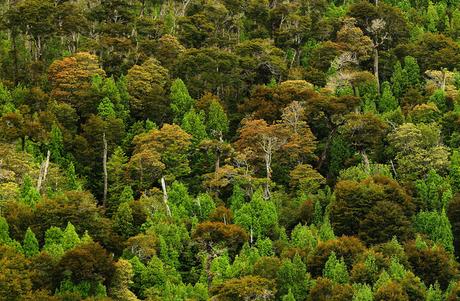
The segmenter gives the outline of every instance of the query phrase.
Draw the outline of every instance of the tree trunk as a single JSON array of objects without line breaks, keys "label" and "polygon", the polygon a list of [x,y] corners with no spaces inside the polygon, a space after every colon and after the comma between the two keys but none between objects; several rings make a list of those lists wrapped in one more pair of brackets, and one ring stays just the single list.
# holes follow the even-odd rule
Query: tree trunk
[{"label": "tree trunk", "polygon": [[378,95],[380,95],[380,89],[379,72],[379,54],[377,46],[374,46],[374,75],[376,80],[377,90]]},{"label": "tree trunk", "polygon": [[216,156],[215,169],[215,173],[217,173],[220,167],[220,163],[221,151],[218,149],[216,152]]},{"label": "tree trunk", "polygon": [[103,134],[103,143],[104,147],[103,152],[103,167],[104,183],[103,200],[103,204],[105,208],[107,204],[107,200],[108,182],[107,163],[107,142],[105,132]]},{"label": "tree trunk", "polygon": [[170,217],[172,216],[170,208],[168,204],[168,196],[166,188],[166,184],[165,182],[164,175],[161,179],[161,184],[163,192],[163,201],[165,205],[168,216]]},{"label": "tree trunk", "polygon": [[363,158],[364,166],[365,164],[365,169],[367,173],[370,173],[370,164],[369,159],[365,151],[366,150],[361,150],[360,153]]},{"label": "tree trunk", "polygon": [[39,178],[37,184],[37,191],[40,192],[42,184],[46,179],[47,174],[49,165],[50,156],[50,152],[48,149],[47,154],[47,156],[44,162],[41,163]]},{"label": "tree trunk", "polygon": [[264,197],[265,199],[269,199],[270,197],[270,189],[269,187],[271,179],[271,157],[269,153],[268,152],[265,156],[266,170],[266,183],[264,193]]}]

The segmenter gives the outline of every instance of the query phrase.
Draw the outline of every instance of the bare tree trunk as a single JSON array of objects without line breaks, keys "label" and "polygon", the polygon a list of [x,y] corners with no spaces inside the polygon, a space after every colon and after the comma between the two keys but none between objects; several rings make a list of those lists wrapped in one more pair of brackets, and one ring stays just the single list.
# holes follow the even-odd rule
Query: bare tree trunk
[{"label": "bare tree trunk", "polygon": [[104,182],[103,201],[104,208],[107,204],[107,200],[108,182],[107,163],[107,142],[105,132],[103,134],[103,143],[104,147],[103,152],[103,166]]},{"label": "bare tree trunk", "polygon": [[167,212],[167,213],[170,218],[172,216],[170,208],[168,204],[168,196],[166,188],[166,184],[165,182],[164,175],[161,179],[161,183],[163,192],[163,201],[165,205]]},{"label": "bare tree trunk", "polygon": [[265,187],[264,196],[265,199],[269,199],[270,197],[270,191],[269,187],[271,179],[271,166],[270,168],[271,162],[271,154],[267,153],[266,153],[265,157],[266,169],[266,183]]},{"label": "bare tree trunk", "polygon": [[39,178],[37,184],[37,191],[40,192],[42,184],[46,179],[47,174],[49,165],[50,156],[50,152],[48,149],[47,154],[47,156],[44,162],[43,161],[40,167],[40,171]]},{"label": "bare tree trunk", "polygon": [[379,72],[379,54],[377,46],[374,46],[374,74],[376,81],[377,88],[377,92],[380,96],[380,89]]},{"label": "bare tree trunk", "polygon": [[217,150],[216,153],[215,171],[216,174],[217,172],[218,171],[220,167],[220,163],[221,151],[219,150]]},{"label": "bare tree trunk", "polygon": [[365,169],[368,174],[370,171],[370,164],[369,159],[365,151],[366,150],[361,150],[363,151],[360,151],[361,156],[362,154],[364,165],[365,165]]}]

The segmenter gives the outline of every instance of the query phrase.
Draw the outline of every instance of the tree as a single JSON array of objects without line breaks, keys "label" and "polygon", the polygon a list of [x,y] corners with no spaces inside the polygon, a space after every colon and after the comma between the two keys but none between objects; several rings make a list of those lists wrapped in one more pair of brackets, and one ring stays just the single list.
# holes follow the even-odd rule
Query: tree
[{"label": "tree", "polygon": [[347,270],[347,268],[342,257],[339,261],[336,257],[336,256],[335,252],[332,252],[327,261],[324,268],[323,273],[323,277],[328,278],[337,283],[343,284],[348,282],[349,280],[349,276]]},{"label": "tree", "polygon": [[69,250],[75,247],[80,243],[80,239],[77,233],[76,232],[74,225],[70,222],[68,222],[66,227],[63,233],[62,240],[62,246],[65,251]]},{"label": "tree", "polygon": [[198,145],[201,141],[207,138],[204,111],[196,112],[194,108],[191,108],[183,117],[181,127],[184,131],[192,135],[192,141],[194,145]]},{"label": "tree", "polygon": [[415,218],[414,224],[416,229],[421,233],[427,234],[430,239],[444,247],[447,251],[452,252],[454,251],[454,238],[452,232],[451,225],[444,209],[443,209],[441,213],[435,211],[427,212],[422,211],[417,214]]},{"label": "tree", "polygon": [[13,247],[2,245],[0,248],[0,295],[5,297],[5,300],[10,301],[18,300],[22,296],[26,294],[32,289],[31,273],[28,267],[31,262],[27,259]]},{"label": "tree", "polygon": [[95,112],[98,104],[96,99],[91,95],[91,86],[92,78],[97,75],[104,77],[105,73],[100,67],[96,56],[86,52],[82,52],[60,60],[54,61],[50,66],[48,72],[49,79],[52,87],[51,96],[60,101],[68,103],[74,107],[80,115],[86,117],[91,113]]},{"label": "tree", "polygon": [[375,149],[381,142],[387,128],[387,125],[375,115],[371,113],[359,114],[353,113],[347,116],[346,123],[343,125],[341,130],[344,136],[349,140],[351,145],[360,153],[363,158],[363,161],[368,171],[370,163],[367,153],[370,151]]},{"label": "tree", "polygon": [[225,301],[236,300],[234,301],[243,300],[249,300],[251,299],[256,300],[260,299],[269,300],[274,300],[274,296],[276,292],[276,289],[272,281],[261,277],[255,276],[246,276],[244,277],[231,279],[216,287],[212,289],[213,299],[218,300]]},{"label": "tree", "polygon": [[240,209],[235,212],[235,223],[245,228],[250,234],[250,242],[253,243],[254,239],[258,239],[268,235],[276,225],[278,221],[278,214],[274,203],[270,200],[264,200],[262,192],[260,188],[253,195],[250,202],[243,205]]},{"label": "tree", "polygon": [[269,125],[263,120],[245,120],[239,134],[239,140],[236,141],[236,148],[242,152],[248,152],[252,157],[251,159],[256,161],[262,159],[264,163],[266,180],[267,180],[266,187],[264,192],[267,199],[270,195],[269,190],[269,185],[272,175],[272,159],[275,153],[279,150],[286,141],[283,130],[279,125]]},{"label": "tree", "polygon": [[50,135],[48,147],[49,147],[51,157],[52,161],[58,164],[62,164],[62,160],[64,156],[64,145],[62,133],[60,127],[55,124],[53,124]]},{"label": "tree", "polygon": [[156,59],[150,58],[141,65],[134,65],[128,72],[126,76],[127,89],[130,96],[129,104],[132,115],[138,119],[146,120],[148,118],[154,121],[158,124],[162,123],[165,119],[168,107],[167,94],[167,87],[169,80],[169,73]]},{"label": "tree", "polygon": [[[409,219],[413,213],[414,206],[410,198],[404,190],[397,182],[388,178],[380,176],[375,176],[361,182],[349,181],[341,181],[337,183],[335,193],[337,198],[330,204],[330,215],[331,221],[334,231],[337,235],[354,235],[358,234],[361,238],[370,243],[384,242],[389,240],[395,235],[405,238],[410,234],[410,224]],[[380,227],[381,222],[388,223],[388,228]]]},{"label": "tree", "polygon": [[59,262],[56,267],[56,276],[60,279],[66,279],[66,278],[75,284],[80,284],[84,282],[88,283],[90,287],[90,292],[96,293],[100,286],[100,284],[105,282],[110,283],[115,271],[113,260],[106,250],[97,243],[93,242],[75,247],[75,248],[66,252]]},{"label": "tree", "polygon": [[118,207],[116,212],[113,217],[113,224],[115,231],[125,238],[128,238],[134,234],[133,216],[131,208],[128,202],[122,202]]},{"label": "tree", "polygon": [[222,141],[224,135],[226,135],[229,130],[229,123],[227,115],[219,101],[213,98],[209,104],[208,111],[206,122],[206,127],[209,135],[215,139]]},{"label": "tree", "polygon": [[116,116],[115,108],[113,103],[112,102],[108,97],[104,97],[102,101],[99,104],[97,108],[98,115],[102,118],[104,119],[109,118],[115,118]]},{"label": "tree", "polygon": [[23,244],[24,255],[27,257],[32,257],[38,254],[39,252],[39,245],[34,233],[30,228],[28,228],[25,235],[24,239]]},{"label": "tree", "polygon": [[379,108],[380,112],[384,113],[385,112],[389,112],[394,110],[397,109],[397,108],[399,104],[395,97],[393,95],[390,84],[388,82],[384,82],[382,85],[382,94],[379,103]]},{"label": "tree", "polygon": [[190,111],[195,105],[195,101],[189,94],[186,86],[183,81],[179,77],[172,82],[170,90],[170,95],[169,97],[171,101],[170,106],[174,117],[174,121],[176,124],[181,123],[184,117],[185,113]]},{"label": "tree", "polygon": [[6,244],[10,242],[9,226],[7,221],[6,220],[3,216],[0,216],[0,244]]},{"label": "tree", "polygon": [[297,253],[292,260],[288,259],[283,260],[283,261],[277,272],[278,296],[282,296],[286,294],[292,293],[296,300],[303,300],[307,297],[308,291],[310,284],[310,276],[307,272],[306,266],[299,255]]},{"label": "tree", "polygon": [[26,175],[23,182],[20,193],[20,200],[25,204],[29,206],[34,207],[40,200],[40,195],[33,184],[32,185],[32,180],[30,176]]},{"label": "tree", "polygon": [[129,288],[132,282],[132,278],[134,274],[133,268],[128,260],[120,259],[115,263],[114,262],[115,272],[112,280],[112,284],[110,292],[110,296],[116,300],[123,301],[121,300],[130,301],[137,301],[138,299],[136,296]]},{"label": "tree", "polygon": [[447,172],[449,154],[447,148],[441,144],[439,128],[434,125],[422,124],[415,125],[411,123],[407,123],[400,126],[393,132],[389,134],[389,138],[390,144],[397,150],[396,160],[398,164],[397,169],[398,176],[404,180],[411,180],[418,179],[427,174],[429,170],[434,170],[439,174],[443,174]]}]

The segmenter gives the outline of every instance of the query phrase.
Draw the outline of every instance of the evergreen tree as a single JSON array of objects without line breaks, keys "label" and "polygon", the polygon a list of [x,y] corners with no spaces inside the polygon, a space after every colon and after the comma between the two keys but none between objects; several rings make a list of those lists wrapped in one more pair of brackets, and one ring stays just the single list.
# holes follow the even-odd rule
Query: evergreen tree
[{"label": "evergreen tree", "polygon": [[229,127],[229,122],[226,113],[221,105],[218,100],[214,99],[209,103],[209,109],[207,118],[206,122],[208,134],[216,139],[221,140],[225,134],[227,134]]},{"label": "evergreen tree", "polygon": [[349,281],[349,277],[346,265],[343,259],[339,260],[338,260],[334,251],[329,255],[328,261],[327,259],[325,266],[323,270],[323,276],[337,283],[343,284],[348,282]]},{"label": "evergreen tree", "polygon": [[184,131],[192,135],[192,141],[194,145],[198,145],[203,139],[207,138],[206,127],[204,123],[205,121],[204,113],[202,111],[196,112],[194,108],[191,108],[183,117],[181,126]]},{"label": "evergreen tree", "polygon": [[126,185],[123,189],[119,197],[119,204],[123,203],[128,202],[134,201],[134,197],[133,195],[134,193],[131,187],[132,186]]},{"label": "evergreen tree", "polygon": [[419,87],[420,83],[420,68],[415,58],[411,56],[406,56],[404,59],[404,69],[407,75],[408,83],[410,87]]},{"label": "evergreen tree", "polygon": [[406,273],[404,266],[399,263],[398,259],[394,258],[392,258],[391,261],[388,271],[389,271],[389,274],[393,280],[401,281],[404,277]]},{"label": "evergreen tree", "polygon": [[353,286],[354,292],[352,301],[373,301],[373,295],[372,290],[368,285],[364,284],[357,284]]},{"label": "evergreen tree", "polygon": [[116,116],[115,108],[113,103],[112,102],[108,97],[104,97],[102,101],[99,104],[97,108],[98,116],[99,116],[104,119],[113,118],[117,117]]},{"label": "evergreen tree", "polygon": [[26,232],[25,235],[22,246],[23,246],[24,255],[27,257],[32,257],[38,254],[39,252],[39,245],[34,233],[29,227]]},{"label": "evergreen tree", "polygon": [[37,204],[36,203],[40,201],[40,194],[32,183],[32,178],[28,175],[27,174],[24,178],[20,193],[20,200],[25,204],[29,206],[33,207]]},{"label": "evergreen tree", "polygon": [[398,60],[394,66],[394,70],[391,78],[392,88],[394,95],[398,98],[400,98],[405,93],[408,86],[408,79],[406,71],[402,68],[401,64]]},{"label": "evergreen tree", "polygon": [[382,92],[379,104],[379,111],[383,113],[393,111],[398,108],[398,102],[396,99],[393,95],[390,84],[386,81],[382,83]]},{"label": "evergreen tree", "polygon": [[2,216],[0,216],[0,244],[6,244],[10,242],[9,230],[9,226],[7,220]]},{"label": "evergreen tree", "polygon": [[438,89],[429,97],[430,102],[433,102],[440,111],[445,112],[447,108],[446,97],[446,95],[444,91],[440,89]]},{"label": "evergreen tree", "polygon": [[283,296],[282,299],[282,301],[296,301],[296,300],[291,290],[292,289],[289,289],[288,294]]},{"label": "evergreen tree", "polygon": [[314,249],[317,245],[317,241],[309,227],[298,224],[293,230],[291,233],[291,244],[295,247],[303,249],[305,248]]},{"label": "evergreen tree", "polygon": [[172,82],[171,87],[170,99],[171,101],[171,108],[174,118],[175,123],[180,123],[183,119],[184,114],[190,111],[190,109],[194,106],[195,102],[189,94],[188,90],[186,86],[182,80],[179,78]]},{"label": "evergreen tree", "polygon": [[62,245],[63,236],[64,234],[62,230],[59,228],[53,226],[46,230],[45,235],[45,243],[43,247],[43,250],[47,252],[51,257],[56,258],[61,258],[64,253],[64,249]]},{"label": "evergreen tree", "polygon": [[451,158],[451,162],[449,174],[450,183],[454,192],[459,192],[460,190],[460,152],[456,149],[454,149]]},{"label": "evergreen tree", "polygon": [[443,301],[443,293],[439,285],[440,284],[436,282],[433,286],[431,283],[427,292],[426,301]]},{"label": "evergreen tree", "polygon": [[130,237],[134,232],[134,225],[133,227],[134,222],[131,208],[127,202],[122,202],[119,206],[114,216],[113,217],[113,221],[114,229],[121,235],[126,238]]},{"label": "evergreen tree", "polygon": [[290,290],[294,296],[295,300],[305,300],[307,296],[310,282],[310,276],[307,272],[306,266],[303,262],[298,254],[296,254],[292,261],[289,259],[285,259],[279,269],[277,273],[277,280],[279,287],[278,295],[282,296],[289,294]]},{"label": "evergreen tree", "polygon": [[71,162],[68,164],[67,171],[67,189],[70,190],[81,190],[82,188],[80,183],[77,177],[75,169],[73,162]]},{"label": "evergreen tree", "polygon": [[75,229],[75,228],[71,222],[68,222],[68,223],[63,233],[62,242],[62,246],[65,251],[72,249],[80,243],[80,239]]},{"label": "evergreen tree", "polygon": [[336,238],[332,227],[330,223],[329,218],[327,215],[324,219],[324,221],[320,227],[319,232],[319,238],[323,241],[331,240]]},{"label": "evergreen tree", "polygon": [[250,202],[243,205],[235,214],[235,223],[243,227],[250,233],[251,241],[252,244],[253,238],[260,238],[266,236],[278,222],[278,214],[274,203],[270,200],[264,200],[262,190],[258,189],[253,195]]},{"label": "evergreen tree", "polygon": [[60,127],[55,124],[53,124],[51,129],[49,141],[49,145],[48,145],[50,152],[50,157],[52,161],[58,164],[62,164],[63,163],[64,151],[64,146],[62,133]]},{"label": "evergreen tree", "polygon": [[432,32],[436,32],[438,31],[437,26],[438,28],[439,18],[440,20],[435,4],[434,6],[432,1],[428,1],[428,6],[426,16],[426,27],[428,31]]},{"label": "evergreen tree", "polygon": [[422,233],[426,234],[432,240],[437,243],[441,245],[447,250],[451,252],[454,250],[453,243],[453,239],[452,228],[449,220],[446,214],[444,208],[441,213],[434,211],[423,211],[417,214],[415,218],[414,225],[416,229]]},{"label": "evergreen tree", "polygon": [[238,184],[235,184],[233,187],[233,191],[231,196],[228,201],[228,203],[232,211],[235,212],[242,207],[245,202],[245,194],[244,192]]}]

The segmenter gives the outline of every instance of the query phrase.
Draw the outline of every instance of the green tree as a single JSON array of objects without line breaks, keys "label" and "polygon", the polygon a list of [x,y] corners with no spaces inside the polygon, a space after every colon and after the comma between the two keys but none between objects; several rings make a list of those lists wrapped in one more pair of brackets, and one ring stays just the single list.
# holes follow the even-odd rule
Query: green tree
[{"label": "green tree", "polygon": [[406,70],[403,69],[400,62],[398,61],[397,61],[394,67],[393,73],[391,77],[392,89],[394,94],[398,99],[402,97],[406,91],[408,87],[409,83],[408,82],[408,78]]},{"label": "green tree", "polygon": [[427,292],[426,301],[442,301],[443,299],[443,293],[441,289],[440,288],[438,283],[433,284],[435,285],[430,285]]},{"label": "green tree", "polygon": [[6,244],[10,242],[9,226],[7,220],[2,216],[0,216],[0,244]]},{"label": "green tree", "polygon": [[73,162],[69,162],[67,169],[67,187],[65,187],[69,190],[81,190],[82,188],[80,183],[77,177],[75,169]]},{"label": "green tree", "polygon": [[190,95],[186,86],[183,81],[179,77],[172,82],[170,90],[170,98],[171,102],[170,106],[173,114],[175,123],[180,123],[183,119],[185,114],[191,110],[195,106],[195,101]]},{"label": "green tree", "polygon": [[53,124],[50,134],[49,142],[48,146],[50,151],[50,156],[52,161],[58,164],[63,164],[62,160],[64,155],[64,145],[62,133],[60,127],[55,124]]},{"label": "green tree", "polygon": [[38,254],[39,252],[39,245],[34,233],[29,227],[26,232],[24,237],[23,244],[24,255],[27,257],[32,257]]},{"label": "green tree", "polygon": [[354,285],[354,292],[352,301],[373,301],[373,296],[372,289],[367,285],[366,284],[362,285],[356,284],[358,285]]},{"label": "green tree", "polygon": [[65,251],[72,249],[77,246],[80,242],[80,239],[75,229],[74,225],[70,222],[68,222],[66,227],[63,233],[62,240],[62,246]]},{"label": "green tree", "polygon": [[282,296],[288,294],[290,290],[294,296],[295,300],[303,300],[307,297],[308,291],[310,284],[310,276],[307,272],[306,266],[303,262],[300,256],[297,253],[292,260],[286,258],[281,265],[277,273],[277,281],[279,289],[278,292],[278,296]]},{"label": "green tree", "polygon": [[128,202],[122,202],[118,207],[116,212],[113,217],[113,226],[116,232],[126,238],[130,237],[134,232],[134,223],[132,210]]},{"label": "green tree", "polygon": [[407,75],[408,80],[408,84],[412,87],[419,87],[420,83],[420,68],[415,58],[411,56],[406,56],[404,59],[404,69]]},{"label": "green tree", "polygon": [[427,234],[430,239],[444,247],[444,248],[450,252],[454,252],[454,238],[452,232],[452,228],[449,220],[446,214],[444,208],[441,213],[436,211],[426,212],[422,211],[416,215],[414,223],[416,229],[422,233]]},{"label": "green tree", "polygon": [[390,84],[388,82],[384,82],[382,85],[382,92],[381,97],[379,103],[379,108],[380,112],[384,113],[385,112],[389,112],[394,110],[397,109],[398,105],[399,105],[397,100],[396,99],[393,95]]},{"label": "green tree", "polygon": [[104,97],[97,107],[97,111],[99,116],[104,119],[111,118],[116,118],[116,114],[114,105],[111,100],[107,97]]},{"label": "green tree", "polygon": [[292,289],[289,289],[288,294],[283,296],[282,299],[282,301],[296,301],[296,300],[291,290]]},{"label": "green tree", "polygon": [[250,202],[243,205],[240,209],[235,212],[235,223],[242,226],[244,228],[250,233],[250,238],[251,244],[255,239],[262,238],[270,233],[269,232],[278,224],[278,214],[274,203],[270,200],[265,200],[263,197],[263,193],[261,189],[258,189],[253,195]]},{"label": "green tree", "polygon": [[215,99],[212,99],[209,105],[206,123],[208,134],[218,140],[222,140],[224,135],[226,135],[229,129],[229,123],[227,115],[219,101]]},{"label": "green tree", "polygon": [[26,175],[23,180],[23,183],[21,187],[20,194],[20,201],[27,205],[33,207],[39,202],[41,198],[39,193],[32,183],[32,178],[28,175]]},{"label": "green tree", "polygon": [[204,112],[203,111],[197,112],[192,107],[183,117],[181,127],[184,131],[192,135],[192,144],[197,145],[203,140],[207,137]]},{"label": "green tree", "polygon": [[342,257],[339,261],[337,258],[335,252],[332,252],[329,257],[325,265],[323,272],[323,277],[328,278],[337,283],[344,284],[344,283],[348,283],[349,279],[349,277],[346,264],[345,263],[343,258]]}]

